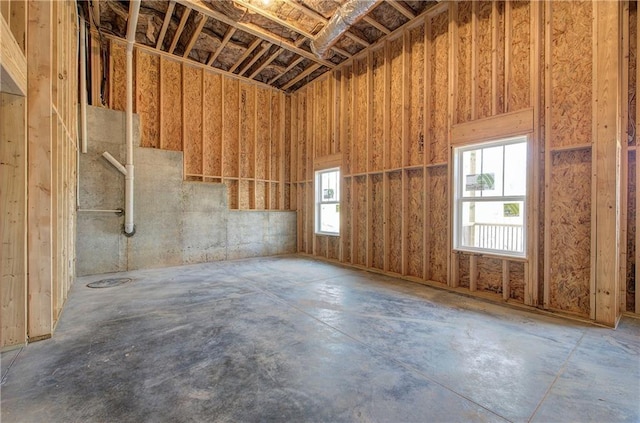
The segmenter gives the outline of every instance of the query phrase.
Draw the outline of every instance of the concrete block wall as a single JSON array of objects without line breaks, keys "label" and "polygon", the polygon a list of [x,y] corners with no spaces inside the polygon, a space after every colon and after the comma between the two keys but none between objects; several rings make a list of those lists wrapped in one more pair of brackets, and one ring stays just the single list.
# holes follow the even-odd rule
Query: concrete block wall
[{"label": "concrete block wall", "polygon": [[[124,177],[100,155],[107,150],[123,164],[126,159],[124,113],[96,107],[88,107],[88,153],[80,155],[79,205],[77,235],[77,272],[78,276],[129,270],[279,254],[294,253],[296,246],[296,213],[292,211],[241,211],[228,209],[226,187],[222,184],[183,181],[183,153],[138,147],[134,147],[135,183],[135,200],[134,207],[136,234],[129,239],[122,234],[123,217],[108,213],[82,211],[88,209],[111,209],[124,208]],[[139,146],[139,123],[137,117],[134,123],[134,144]]]}]

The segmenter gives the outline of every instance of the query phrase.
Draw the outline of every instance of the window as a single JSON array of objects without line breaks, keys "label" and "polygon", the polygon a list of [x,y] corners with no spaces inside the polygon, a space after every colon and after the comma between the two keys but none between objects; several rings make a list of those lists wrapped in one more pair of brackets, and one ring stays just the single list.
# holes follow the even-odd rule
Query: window
[{"label": "window", "polygon": [[340,182],[340,172],[338,168],[316,171],[316,233],[320,234],[339,235],[340,229],[340,194],[339,190]]},{"label": "window", "polygon": [[454,230],[454,248],[458,250],[492,253],[521,257],[525,256],[526,234],[526,211],[527,137],[519,137],[493,142],[454,148],[455,173]]}]

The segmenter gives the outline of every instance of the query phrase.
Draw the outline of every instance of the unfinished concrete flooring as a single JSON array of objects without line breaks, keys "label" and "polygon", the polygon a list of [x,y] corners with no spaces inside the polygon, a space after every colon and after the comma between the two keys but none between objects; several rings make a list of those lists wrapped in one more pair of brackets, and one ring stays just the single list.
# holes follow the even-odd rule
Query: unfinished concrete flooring
[{"label": "unfinished concrete flooring", "polygon": [[283,256],[120,273],[134,281],[114,288],[92,289],[84,285],[105,276],[82,277],[73,288],[54,338],[2,355],[2,422],[88,421],[148,422],[167,421],[312,421],[321,422],[354,421],[398,422],[403,421],[640,421],[640,321],[626,318],[616,331],[520,311],[399,280],[293,256]]}]

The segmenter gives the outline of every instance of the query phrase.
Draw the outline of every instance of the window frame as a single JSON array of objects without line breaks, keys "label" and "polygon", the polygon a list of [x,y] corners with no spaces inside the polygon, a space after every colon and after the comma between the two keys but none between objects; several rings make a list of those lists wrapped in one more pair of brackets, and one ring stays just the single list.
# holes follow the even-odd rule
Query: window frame
[{"label": "window frame", "polygon": [[[341,222],[339,225],[337,232],[321,231],[321,209],[322,205],[330,205],[334,204],[340,206],[341,186],[340,166],[317,170],[315,172],[314,184],[315,204],[315,217],[314,232],[316,235],[335,236],[340,236],[341,230]],[[337,172],[337,186],[338,192],[335,200],[331,201],[322,200],[322,193],[323,189],[322,184],[322,174]]]},{"label": "window frame", "polygon": [[[517,259],[528,259],[528,225],[530,190],[530,173],[527,165],[529,161],[530,147],[530,137],[526,135],[517,135],[498,139],[475,142],[454,147],[452,153],[454,167],[453,172],[453,234],[453,251],[498,256]],[[489,148],[499,146],[505,147],[510,145],[524,143],[527,158],[524,169],[525,185],[525,195],[509,195],[478,197],[464,197],[463,153],[467,151]],[[518,252],[480,247],[462,246],[463,204],[470,201],[477,202],[522,202],[522,252]],[[504,194],[505,166],[505,160],[503,151],[502,174],[502,191]]]}]

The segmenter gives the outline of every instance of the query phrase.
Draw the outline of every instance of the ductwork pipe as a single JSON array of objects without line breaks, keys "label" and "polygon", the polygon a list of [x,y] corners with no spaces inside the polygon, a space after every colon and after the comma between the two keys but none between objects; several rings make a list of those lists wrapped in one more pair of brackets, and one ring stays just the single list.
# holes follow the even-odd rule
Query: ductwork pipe
[{"label": "ductwork pipe", "polygon": [[344,33],[353,25],[379,4],[382,0],[349,0],[340,8],[339,8],[326,25],[317,35],[310,45],[313,53],[320,58],[327,59],[327,54],[331,48]]},{"label": "ductwork pipe", "polygon": [[124,232],[126,236],[132,236],[135,234],[134,215],[134,176],[133,153],[133,48],[135,41],[136,30],[140,6],[140,0],[132,0],[129,4],[130,10],[128,22],[127,33],[126,64],[126,143],[127,149],[125,183],[125,217]]}]

